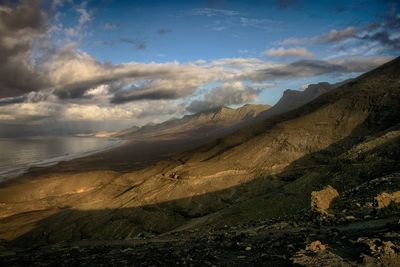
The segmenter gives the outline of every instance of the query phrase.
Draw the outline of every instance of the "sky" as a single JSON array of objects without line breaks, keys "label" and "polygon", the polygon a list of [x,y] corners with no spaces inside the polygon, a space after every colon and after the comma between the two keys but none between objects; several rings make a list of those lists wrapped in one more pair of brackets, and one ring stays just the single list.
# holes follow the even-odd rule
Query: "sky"
[{"label": "sky", "polygon": [[81,131],[117,130],[135,125],[160,122],[172,118],[203,111],[223,105],[237,107],[247,103],[274,105],[285,89],[304,90],[310,83],[325,82],[337,82],[360,75],[398,56],[400,47],[400,8],[396,1],[373,0],[337,1],[312,1],[290,0],[262,1],[255,0],[243,1],[212,0],[192,1],[54,0],[0,1],[0,131],[21,131],[18,125],[49,130],[59,126],[77,128]]}]

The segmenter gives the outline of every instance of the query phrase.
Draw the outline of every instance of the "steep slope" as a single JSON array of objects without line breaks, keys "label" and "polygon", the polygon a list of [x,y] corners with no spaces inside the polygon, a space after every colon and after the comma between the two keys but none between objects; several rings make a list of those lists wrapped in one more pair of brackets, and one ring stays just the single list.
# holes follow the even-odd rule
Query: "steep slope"
[{"label": "steep slope", "polygon": [[[87,172],[72,174],[50,174],[39,179],[9,185],[0,189],[0,201],[3,208],[0,212],[0,238],[24,244],[41,244],[86,239],[130,239],[140,233],[156,234],[199,229],[203,231],[217,226],[245,224],[250,226],[253,222],[280,216],[292,216],[309,207],[310,192],[328,184],[333,185],[341,193],[373,179],[400,171],[399,157],[400,117],[400,57],[378,68],[317,98],[308,104],[290,112],[272,117],[257,125],[243,129],[217,141],[138,171],[122,174],[114,172]],[[96,183],[86,177],[96,177]],[[75,181],[72,185],[68,182],[70,178]]]},{"label": "steep slope", "polygon": [[159,124],[152,124],[146,125],[140,128],[134,128],[123,131],[116,135],[117,137],[128,138],[147,135],[159,135],[174,134],[178,135],[188,133],[192,133],[198,135],[204,134],[211,135],[220,132],[226,132],[231,131],[249,123],[251,123],[252,119],[260,113],[269,109],[269,105],[255,105],[247,104],[239,108],[234,109],[227,107],[221,107],[207,111],[191,115],[186,115],[182,118],[169,120]]},{"label": "steep slope", "polygon": [[317,84],[311,84],[303,91],[292,90],[290,89],[285,90],[281,98],[270,110],[262,113],[269,116],[286,112],[297,108],[313,100],[317,97],[337,87],[338,86],[334,84],[330,84],[326,82],[322,82]]}]

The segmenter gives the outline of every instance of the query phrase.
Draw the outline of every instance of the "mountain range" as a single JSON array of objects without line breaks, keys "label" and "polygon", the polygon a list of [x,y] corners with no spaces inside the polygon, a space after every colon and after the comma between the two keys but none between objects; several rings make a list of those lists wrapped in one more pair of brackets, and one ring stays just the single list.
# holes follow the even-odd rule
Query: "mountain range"
[{"label": "mountain range", "polygon": [[247,104],[239,108],[234,109],[224,106],[191,115],[186,115],[179,119],[172,119],[159,124],[149,124],[142,127],[134,127],[120,132],[115,137],[130,138],[134,136],[153,135],[165,135],[172,134],[176,136],[183,134],[192,132],[194,136],[213,135],[222,132],[232,131],[248,124],[249,123],[262,112],[267,110],[271,107],[267,105],[255,105]]},{"label": "mountain range", "polygon": [[279,101],[274,106],[264,105],[247,104],[236,109],[223,106],[202,112],[173,119],[157,124],[150,124],[140,127],[134,126],[129,129],[121,131],[112,136],[123,138],[131,138],[135,136],[155,135],[174,134],[175,137],[185,133],[192,132],[194,136],[200,136],[204,135],[211,136],[215,136],[228,133],[263,120],[277,114],[280,114],[295,109],[311,101],[320,95],[329,91],[344,83],[330,84],[326,82],[308,85],[306,89],[302,91],[287,89]]}]

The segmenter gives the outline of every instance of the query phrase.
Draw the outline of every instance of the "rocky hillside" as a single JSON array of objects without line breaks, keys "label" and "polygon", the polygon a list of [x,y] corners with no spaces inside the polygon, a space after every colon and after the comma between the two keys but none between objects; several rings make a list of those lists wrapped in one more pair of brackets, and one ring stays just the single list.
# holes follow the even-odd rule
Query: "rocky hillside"
[{"label": "rocky hillside", "polygon": [[285,90],[281,98],[272,108],[267,111],[263,112],[263,117],[284,113],[297,108],[313,100],[319,96],[330,91],[335,88],[339,86],[339,84],[332,84],[325,82],[320,82],[322,83],[308,85],[304,91],[293,90],[289,89]]},{"label": "rocky hillside", "polygon": [[174,134],[178,135],[187,133],[191,133],[195,135],[212,135],[221,132],[226,132],[234,130],[251,123],[254,118],[260,113],[269,109],[271,107],[267,105],[257,105],[247,104],[239,108],[233,109],[225,106],[191,115],[186,115],[182,118],[178,119],[172,119],[159,124],[150,124],[139,128],[135,127],[123,131],[116,135],[117,137],[128,138],[146,135],[155,135]]},{"label": "rocky hillside", "polygon": [[[70,263],[68,255],[73,254],[84,263],[101,255],[111,264],[138,264],[149,265],[176,264],[185,265],[205,263],[209,265],[222,263],[228,265],[275,263],[279,265],[298,264],[308,266],[326,266],[327,262],[349,266],[381,264],[391,267],[398,259],[400,246],[398,201],[400,162],[400,57],[322,95],[298,109],[272,117],[252,127],[248,127],[213,142],[137,171],[124,173],[105,171],[70,173],[50,173],[43,176],[3,186],[0,190],[0,238],[4,239],[4,253],[11,255],[2,260],[8,265],[17,263],[19,259],[29,262],[39,262],[52,257]],[[27,254],[17,249],[26,246],[39,246],[36,251]]]}]

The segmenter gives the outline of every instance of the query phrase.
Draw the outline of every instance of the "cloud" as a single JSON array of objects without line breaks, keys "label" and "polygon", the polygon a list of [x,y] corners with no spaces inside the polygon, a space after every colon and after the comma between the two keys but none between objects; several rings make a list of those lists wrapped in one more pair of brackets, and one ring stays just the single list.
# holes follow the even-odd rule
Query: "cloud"
[{"label": "cloud", "polygon": [[14,97],[0,98],[0,106],[4,106],[12,104],[25,103],[35,103],[45,101],[50,99],[54,99],[54,97],[50,91],[41,91],[35,92],[31,92],[20,96]]},{"label": "cloud", "polygon": [[41,74],[37,69],[36,65],[32,64],[32,57],[33,53],[32,46],[33,41],[39,38],[46,33],[48,27],[46,14],[40,10],[39,1],[24,1],[14,6],[1,5],[0,10],[0,98],[16,96],[23,94],[30,91],[34,91],[40,89],[45,83]]},{"label": "cloud", "polygon": [[305,48],[298,47],[294,48],[288,48],[286,49],[282,47],[278,47],[280,48],[273,48],[266,51],[265,50],[265,54],[268,56],[275,57],[313,57],[313,54]]},{"label": "cloud", "polygon": [[8,105],[17,103],[21,103],[25,101],[26,97],[24,96],[19,96],[17,97],[11,97],[1,98],[0,101],[0,106]]},{"label": "cloud", "polygon": [[223,59],[218,59],[213,61],[209,63],[203,62],[204,67],[209,67],[222,68],[222,69],[230,71],[234,73],[238,73],[258,69],[266,65],[266,62],[258,58],[221,58]]},{"label": "cloud", "polygon": [[373,23],[364,28],[364,31],[359,35],[359,39],[371,42],[375,42],[377,46],[382,46],[387,49],[398,52],[400,48],[400,13],[396,10],[397,6],[393,5],[391,9],[387,15],[383,19],[383,21],[379,22]]},{"label": "cloud", "polygon": [[400,15],[395,6],[393,6],[389,13],[384,17],[382,21],[375,22],[368,25],[361,30],[358,36],[360,40],[369,42],[376,46],[380,46],[387,49],[394,51],[398,51],[400,48]]},{"label": "cloud", "polygon": [[[275,86],[274,81],[302,77],[312,77],[325,74],[364,72],[383,63],[387,58],[338,58],[327,61],[309,60],[302,60],[286,64],[271,62],[261,58],[226,58],[210,61],[201,60],[191,63],[168,62],[164,63],[150,63],[130,62],[119,64],[108,62],[102,62],[85,52],[78,49],[79,42],[61,35],[61,45],[41,52],[48,52],[44,58],[32,46],[53,33],[47,15],[42,12],[35,1],[27,1],[13,6],[1,6],[0,11],[0,90],[0,120],[38,121],[65,120],[125,120],[134,119],[143,122],[162,118],[166,119],[172,114],[204,110],[222,105],[237,105],[254,101],[262,89]],[[398,24],[395,18],[382,24],[371,26],[370,36],[358,33],[357,37],[376,39],[375,43],[394,41],[393,28]],[[218,16],[233,19],[235,25],[254,27],[261,23],[273,23],[270,21],[255,19],[233,12],[203,10],[203,16]],[[82,33],[82,29],[93,20],[92,13],[83,6],[74,7],[79,16],[75,28],[77,40]],[[309,51],[303,47],[271,49],[268,53],[275,56],[310,56]],[[326,42],[338,42],[348,37],[344,31],[332,31],[320,36]],[[121,38],[121,42],[128,43],[138,49],[144,49],[139,39]],[[383,24],[387,27],[388,37],[375,35],[383,30]],[[187,108],[181,105],[188,99],[192,100]],[[165,29],[159,33],[164,34],[169,31]],[[65,32],[65,28],[60,26],[61,31]],[[57,37],[59,33],[46,40]],[[199,99],[193,100],[194,95]]]},{"label": "cloud", "polygon": [[[56,97],[52,96],[42,101],[30,102],[25,97],[25,101],[15,101],[15,103],[10,102],[5,105],[0,105],[0,127],[5,122],[10,123],[10,122],[22,124],[33,124],[40,123],[44,125],[51,125],[55,122],[76,121],[97,121],[108,122],[126,120],[131,121],[130,125],[134,124],[143,124],[149,121],[164,120],[168,119],[173,114],[178,114],[184,111],[183,107],[176,105],[173,101],[157,100],[151,102],[147,101],[138,101],[133,105],[127,104],[115,105],[111,105],[107,102],[102,103],[98,101],[86,102],[69,103],[59,99]],[[97,89],[101,92],[101,87]]]},{"label": "cloud", "polygon": [[119,107],[111,106],[100,106],[93,104],[88,104],[84,105],[78,104],[68,104],[63,113],[64,119],[69,120],[90,120],[94,121],[101,120],[129,119],[136,118],[140,114],[141,110],[136,108],[127,109]]},{"label": "cloud", "polygon": [[360,73],[369,71],[382,65],[388,62],[393,59],[393,57],[381,56],[376,56],[364,57],[366,56],[352,57],[347,56],[342,58],[338,58],[333,61],[335,64],[343,66],[344,70],[349,73],[353,72]]},{"label": "cloud", "polygon": [[288,79],[288,78],[293,79],[297,77],[314,77],[327,74],[359,73],[368,71],[379,66],[384,63],[392,59],[391,57],[373,57],[361,58],[347,57],[347,58],[328,61],[318,60],[300,60],[284,65],[274,65],[258,69],[242,74],[242,79],[257,81]]},{"label": "cloud", "polygon": [[176,62],[164,63],[160,64],[154,63],[138,63],[134,62],[122,64],[101,63],[86,53],[78,50],[73,46],[69,46],[64,48],[49,61],[44,64],[43,69],[48,75],[48,79],[54,89],[54,94],[63,99],[83,99],[92,98],[93,94],[86,93],[101,85],[105,85],[109,86],[110,97],[114,94],[111,101],[118,104],[130,101],[137,101],[143,99],[173,99],[186,96],[194,92],[200,86],[210,81],[229,78],[229,74],[219,67],[212,66],[202,67],[192,64],[181,64]]},{"label": "cloud", "polygon": [[103,29],[109,31],[111,31],[117,29],[117,26],[115,24],[111,23],[107,22],[109,23],[105,23],[103,26]]},{"label": "cloud", "polygon": [[337,31],[339,30],[334,29],[329,32],[318,37],[318,41],[327,43],[330,42],[336,42],[344,40],[355,37],[357,32],[355,27],[347,27],[347,28]]},{"label": "cloud", "polygon": [[[193,94],[200,86],[205,84],[210,81],[219,79],[220,78],[214,75],[219,75],[216,73],[212,73],[207,70],[203,70],[192,66],[181,66],[177,65],[174,69],[181,69],[181,72],[176,72],[166,73],[163,79],[158,78],[150,79],[139,85],[132,85],[128,88],[121,88],[115,92],[111,102],[115,104],[119,104],[132,101],[145,100],[174,99],[182,98]],[[166,68],[175,66],[169,65],[165,65]]]},{"label": "cloud", "polygon": [[352,38],[356,38],[357,29],[354,27],[347,27],[347,28],[340,30],[333,29],[326,33],[316,36],[303,38],[299,38],[291,37],[284,40],[279,43],[282,45],[302,45],[307,44],[330,43],[334,43],[346,40]]},{"label": "cloud", "polygon": [[360,39],[375,42],[382,46],[387,47],[394,50],[399,50],[400,48],[400,36],[394,37],[393,37],[386,31],[379,31],[381,32],[369,33],[368,33],[360,37]]},{"label": "cloud", "polygon": [[2,117],[6,120],[10,119],[15,120],[22,122],[30,122],[30,123],[50,118],[60,118],[61,111],[66,106],[58,103],[48,102],[23,102],[21,103],[14,103],[9,105],[1,106],[0,104],[0,117]]},{"label": "cloud", "polygon": [[301,60],[289,64],[282,67],[270,68],[258,71],[259,75],[265,79],[273,79],[295,77],[305,77],[318,76],[324,74],[339,72],[344,72],[345,69],[340,65],[335,64],[324,61],[318,60]]},{"label": "cloud", "polygon": [[68,3],[72,3],[72,0],[53,0],[52,3],[52,8],[55,9],[59,7],[61,7],[65,4]]},{"label": "cloud", "polygon": [[83,34],[84,36],[83,31],[86,26],[93,20],[93,18],[91,14],[87,9],[82,6],[79,7],[74,10],[79,14],[78,22],[76,26],[67,28],[65,30],[66,35],[69,37],[73,37],[73,38],[77,37],[80,38]]},{"label": "cloud", "polygon": [[238,81],[231,83],[225,83],[220,87],[214,88],[206,94],[205,94],[201,100],[195,100],[190,103],[186,108],[187,112],[195,113],[208,110],[222,106],[229,105],[235,105],[242,104],[254,101],[260,93],[262,91],[259,89],[254,89],[250,87],[244,88],[243,83]]},{"label": "cloud", "polygon": [[279,43],[279,44],[284,45],[302,45],[306,43],[308,39],[306,38],[301,39],[299,38],[292,37],[288,38],[280,42]]},{"label": "cloud", "polygon": [[193,9],[190,13],[191,15],[200,16],[214,17],[215,16],[236,16],[242,14],[238,11],[221,9],[209,8],[195,8],[197,9]]},{"label": "cloud", "polygon": [[210,17],[217,18],[213,21],[213,25],[207,25],[216,31],[220,31],[225,30],[232,27],[236,27],[240,26],[245,27],[250,27],[262,29],[267,30],[272,30],[276,25],[281,23],[281,21],[271,20],[270,19],[254,18],[250,17],[245,14],[238,11],[221,9],[209,8],[197,8],[199,9],[194,9],[189,13],[190,15]]},{"label": "cloud", "polygon": [[337,48],[340,43],[339,49],[344,50],[357,50],[360,48],[365,47],[369,51],[375,51],[375,55],[379,52],[392,52],[400,50],[400,16],[395,5],[389,12],[389,13],[373,22],[365,25],[361,25],[356,27],[350,26],[340,30],[332,29],[331,31],[316,36],[301,38],[290,37],[278,43],[282,45],[294,45],[317,44],[334,44]]},{"label": "cloud", "polygon": [[272,20],[268,19],[261,19],[245,17],[240,17],[240,24],[243,26],[247,26],[256,28],[267,29],[271,29],[271,27],[281,24],[281,21]]},{"label": "cloud", "polygon": [[[359,58],[345,58],[328,61],[303,60],[287,64],[279,64],[266,62],[259,59],[230,58],[209,62],[204,61],[197,64],[182,64],[175,62],[159,64],[153,63],[146,64],[140,63],[111,64],[99,62],[86,53],[77,51],[70,47],[53,58],[46,66],[49,80],[54,85],[47,90],[42,90],[11,98],[4,98],[0,100],[0,120],[17,121],[24,123],[76,120],[103,121],[132,120],[139,124],[167,119],[173,114],[189,112],[196,112],[224,105],[237,105],[254,101],[264,88],[274,87],[275,83],[265,81],[274,80],[293,79],[297,77],[309,77],[323,74],[359,72],[367,71],[391,59],[383,57]],[[182,98],[194,96],[194,92],[198,92],[199,99],[191,101],[187,108],[178,103]],[[211,83],[222,83],[222,86],[216,87],[205,93],[203,86]]]},{"label": "cloud", "polygon": [[120,42],[126,43],[134,45],[135,49],[138,50],[142,50],[146,49],[147,46],[146,46],[145,42],[138,39],[124,38],[120,38]]},{"label": "cloud", "polygon": [[388,58],[381,60],[368,58],[361,62],[359,59],[337,62],[332,61],[302,60],[285,65],[267,62],[256,58],[227,58],[209,62],[201,61],[195,63],[181,64],[177,62],[161,63],[137,63],[133,62],[122,64],[101,63],[86,53],[78,51],[73,47],[68,47],[55,56],[44,68],[49,75],[49,79],[54,88],[54,94],[63,99],[88,99],[97,96],[92,91],[102,85],[107,86],[107,96],[112,104],[121,104],[133,101],[167,99],[172,100],[190,96],[201,87],[211,82],[228,82],[238,80],[260,81],[265,80],[275,80],[299,77],[309,77],[332,73],[339,73],[362,72],[380,64]]},{"label": "cloud", "polygon": [[[139,87],[131,86],[129,89],[117,91],[114,96],[111,100],[111,103],[118,104],[134,101],[143,100],[149,100],[170,99],[176,99],[190,94],[186,91],[192,92],[197,88],[184,88],[187,90],[180,90],[176,90],[176,88],[167,89],[156,84],[158,82],[152,82],[145,86]],[[164,81],[158,83],[169,83]]]}]

